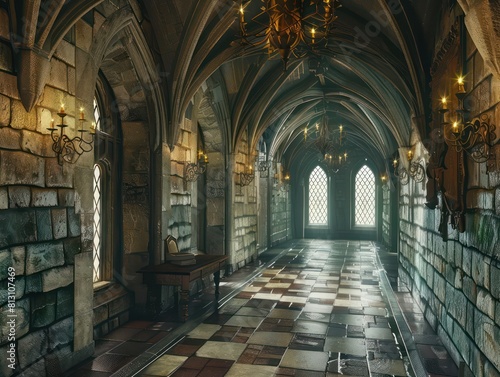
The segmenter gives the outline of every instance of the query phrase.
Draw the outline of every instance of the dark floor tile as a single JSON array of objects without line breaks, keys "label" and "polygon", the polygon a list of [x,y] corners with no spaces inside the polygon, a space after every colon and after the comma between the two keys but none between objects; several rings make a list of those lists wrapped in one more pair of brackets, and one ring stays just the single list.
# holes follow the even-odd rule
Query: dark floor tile
[{"label": "dark floor tile", "polygon": [[106,353],[100,356],[86,364],[81,368],[85,369],[100,372],[108,372],[112,373],[116,371],[129,362],[134,359],[134,357],[125,355],[113,354]]},{"label": "dark floor tile", "polygon": [[182,366],[185,368],[193,369],[197,369],[199,370],[203,369],[210,359],[197,357],[198,356],[192,356],[187,359]]},{"label": "dark floor tile", "polygon": [[95,341],[95,348],[94,355],[92,355],[96,358],[102,354],[107,352],[114,348],[123,343],[123,341],[109,340],[99,339]]},{"label": "dark floor tile", "polygon": [[155,323],[156,322],[148,321],[133,320],[122,326],[125,328],[130,328],[145,329],[149,327]]},{"label": "dark floor tile", "polygon": [[210,359],[206,365],[206,367],[226,368],[228,369],[233,365],[234,361],[230,360],[214,359]]},{"label": "dark floor tile", "polygon": [[122,327],[113,331],[108,334],[103,336],[102,339],[111,340],[120,340],[125,341],[130,339],[141,331],[141,329],[135,328],[126,328]]},{"label": "dark floor tile", "polygon": [[227,368],[206,367],[196,376],[199,377],[222,377],[228,372],[229,368],[228,368]]},{"label": "dark floor tile", "polygon": [[172,374],[169,376],[174,377],[193,377],[197,376],[200,372],[200,370],[191,369],[187,369],[183,367],[181,367]]},{"label": "dark floor tile", "polygon": [[123,355],[133,356],[137,356],[144,352],[145,351],[150,347],[150,344],[145,344],[141,342],[129,341],[127,341],[112,349],[109,353]]}]

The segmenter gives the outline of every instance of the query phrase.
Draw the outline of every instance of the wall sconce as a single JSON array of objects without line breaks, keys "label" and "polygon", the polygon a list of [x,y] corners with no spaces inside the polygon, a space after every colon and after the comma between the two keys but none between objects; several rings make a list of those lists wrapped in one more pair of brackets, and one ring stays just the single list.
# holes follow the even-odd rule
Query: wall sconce
[{"label": "wall sconce", "polygon": [[201,149],[197,155],[197,163],[185,163],[184,170],[184,181],[189,182],[196,181],[200,175],[204,173],[206,170],[208,162],[208,156]]},{"label": "wall sconce", "polygon": [[[55,125],[53,118],[51,121],[51,125],[47,130],[51,131],[51,137],[53,142],[52,149],[56,154],[60,166],[64,163],[62,162],[75,163],[83,153],[92,151],[94,141],[93,136],[95,133],[95,125],[93,122],[88,131],[84,129],[85,118],[83,108],[80,108],[80,117],[79,115],[80,129],[76,132],[80,132],[80,136],[76,136],[72,138],[65,134],[64,129],[69,126],[64,123],[64,119],[67,115],[64,108],[64,104],[61,104],[60,110],[57,114],[60,118],[60,124]],[[91,136],[89,141],[85,140],[84,134],[89,132]]]},{"label": "wall sconce", "polygon": [[245,172],[241,173],[240,174],[239,181],[239,185],[243,187],[243,186],[247,186],[254,180],[255,174],[251,165],[249,165],[248,168],[248,173]]},{"label": "wall sconce", "polygon": [[483,114],[469,121],[467,118],[468,111],[463,107],[463,101],[466,95],[465,87],[463,77],[459,77],[457,81],[458,89],[456,96],[458,100],[458,108],[454,111],[456,115],[456,120],[452,122],[445,121],[444,117],[449,111],[447,97],[441,98],[441,105],[439,111],[441,115],[441,132],[448,145],[454,148],[457,153],[464,151],[477,163],[487,162],[490,158],[495,158],[495,154],[490,154],[490,148],[496,144],[496,126],[490,123],[490,118],[487,114]]},{"label": "wall sconce", "polygon": [[410,148],[407,152],[407,158],[409,166],[408,169],[400,165],[399,159],[394,158],[393,162],[394,172],[395,176],[399,178],[401,184],[405,185],[409,183],[409,178],[412,178],[415,182],[420,183],[424,181],[425,177],[425,169],[420,159],[417,161],[414,160],[414,151]]},{"label": "wall sconce", "polygon": [[289,190],[290,182],[290,177],[289,173],[285,173],[284,178],[283,176],[283,181],[281,184],[281,188],[280,186],[281,191],[286,192]]}]

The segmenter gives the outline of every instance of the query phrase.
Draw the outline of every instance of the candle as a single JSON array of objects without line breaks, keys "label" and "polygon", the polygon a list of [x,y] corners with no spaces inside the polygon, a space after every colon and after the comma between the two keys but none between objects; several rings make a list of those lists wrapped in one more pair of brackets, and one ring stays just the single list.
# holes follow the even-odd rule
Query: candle
[{"label": "candle", "polygon": [[409,162],[410,161],[413,159],[413,154],[412,150],[409,150],[407,154]]},{"label": "candle", "polygon": [[455,121],[452,126],[452,132],[454,133],[458,133],[458,123],[459,122]]},{"label": "candle", "polygon": [[96,127],[94,122],[93,121],[90,127],[90,132],[91,134],[95,134],[95,131]]},{"label": "candle", "polygon": [[443,109],[443,110],[447,109],[447,99],[446,97],[442,97],[441,102],[441,109]]},{"label": "candle", "polygon": [[208,163],[208,158],[207,154],[204,154],[204,162],[207,163]]},{"label": "candle", "polygon": [[311,29],[312,39],[312,44],[316,43],[315,42],[315,28],[313,28]]},{"label": "candle", "polygon": [[458,86],[458,93],[465,93],[464,83],[464,79],[461,75],[457,80]]},{"label": "candle", "polygon": [[344,155],[344,159],[346,162],[347,158],[347,154],[345,151]]},{"label": "candle", "polygon": [[60,113],[64,114],[65,113],[64,104],[61,104],[61,106],[59,112]]},{"label": "candle", "polygon": [[242,5],[240,5],[239,14],[240,12],[240,22],[243,23],[244,23],[244,9]]},{"label": "candle", "polygon": [[51,119],[51,123],[50,124],[51,128],[54,128],[54,119]]},{"label": "candle", "polygon": [[396,159],[394,159],[393,162],[393,167],[396,168],[397,168],[398,164],[398,160]]},{"label": "candle", "polygon": [[84,120],[85,119],[84,117],[84,113],[83,108],[80,108],[80,120]]}]

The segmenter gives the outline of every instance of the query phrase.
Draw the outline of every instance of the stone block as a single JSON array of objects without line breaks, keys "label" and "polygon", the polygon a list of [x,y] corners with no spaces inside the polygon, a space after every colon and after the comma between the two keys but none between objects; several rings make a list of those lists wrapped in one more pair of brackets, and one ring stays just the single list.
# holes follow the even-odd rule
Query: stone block
[{"label": "stone block", "polygon": [[496,262],[498,263],[492,263],[490,266],[490,272],[489,274],[490,278],[490,282],[489,286],[492,287],[490,291],[492,295],[496,300],[500,300],[500,263]]},{"label": "stone block", "polygon": [[469,276],[465,275],[463,278],[463,291],[466,297],[472,302],[476,302],[477,296],[477,286],[474,281],[474,280],[469,277]]},{"label": "stone block", "polygon": [[[38,105],[51,111],[52,111],[55,121],[59,123],[60,119],[58,119],[56,114],[60,109],[61,104],[64,104],[67,115],[65,118],[65,124],[71,124],[67,122],[66,121],[70,118],[74,119],[76,113],[75,98],[74,96],[70,95],[66,92],[56,88],[47,85],[44,89],[44,93],[40,100]],[[47,128],[47,125],[42,126]],[[72,125],[74,125],[73,121]]]},{"label": "stone block", "polygon": [[50,209],[36,209],[36,219],[37,241],[49,241],[53,239],[52,225],[52,221]]},{"label": "stone block", "polygon": [[66,209],[62,208],[63,209],[58,208],[58,209],[51,209],[51,215],[53,231],[53,235],[55,239],[67,238],[68,223],[67,225],[67,216]]},{"label": "stone block", "polygon": [[73,266],[65,266],[63,267],[55,268],[47,270],[42,272],[42,288],[43,292],[51,291],[58,288],[65,287],[73,283]]},{"label": "stone block", "polygon": [[93,276],[92,265],[92,252],[83,252],[75,255],[75,280],[74,288],[75,306],[74,321],[75,331],[80,335],[74,339],[74,351],[78,351],[86,347],[93,342],[93,328],[92,323],[93,311],[92,313],[94,291],[92,281]]},{"label": "stone block", "polygon": [[[47,335],[46,330],[38,330],[40,331],[33,332],[23,337],[18,340],[18,353],[19,361],[20,365],[23,369],[32,364],[43,356],[47,354],[48,343],[48,339]],[[41,369],[45,371],[45,368]]]},{"label": "stone block", "polygon": [[[52,132],[47,129],[51,127],[52,120],[59,119],[55,111],[53,112],[49,109],[41,107],[37,107],[36,112],[37,110],[37,126],[36,130],[39,134],[50,135]],[[52,156],[55,154],[52,152]]]},{"label": "stone block", "polygon": [[73,330],[74,328],[73,323],[73,319],[74,318],[70,317],[63,320],[52,325],[48,330],[49,346],[49,350],[53,350],[57,348],[60,348],[71,343],[73,339]]},{"label": "stone block", "polygon": [[6,187],[0,187],[0,210],[7,209],[8,209],[8,188]]},{"label": "stone block", "polygon": [[37,132],[33,132],[28,130],[22,130],[21,145],[22,150],[28,153],[39,156],[46,157],[54,157],[55,155],[52,149],[53,142],[50,135],[44,135]]},{"label": "stone block", "polygon": [[32,200],[32,206],[39,207],[50,207],[58,205],[58,199],[57,190],[53,189],[32,188],[31,192]]},{"label": "stone block", "polygon": [[0,8],[0,37],[1,37],[6,40],[10,40],[11,37],[9,28],[10,20],[9,22],[9,17],[7,12],[5,8]]},{"label": "stone block", "polygon": [[57,290],[57,301],[56,316],[56,320],[59,320],[68,316],[72,315],[74,310],[74,287],[72,284],[68,286],[61,289]]},{"label": "stone block", "polygon": [[0,69],[3,71],[13,72],[14,70],[13,58],[12,51],[11,47],[9,43],[5,41],[0,39]]},{"label": "stone block", "polygon": [[67,91],[68,85],[67,65],[62,61],[56,58],[51,59],[49,80],[48,78],[47,84],[65,91]]},{"label": "stone block", "polygon": [[25,262],[26,254],[25,247],[23,246],[16,246],[11,248],[12,266],[15,268],[17,277],[18,276],[26,274],[25,273]]},{"label": "stone block", "polygon": [[26,272],[27,275],[46,270],[51,268],[60,266],[64,264],[64,253],[63,244],[60,242],[55,242],[51,243],[44,243],[27,245]]},{"label": "stone block", "polygon": [[[10,98],[2,95],[0,93],[0,127],[7,127],[10,123]],[[9,143],[10,143],[9,139],[3,140],[2,136],[0,136],[0,143],[4,142]],[[15,148],[11,148],[14,149],[19,149],[19,145]]]},{"label": "stone block", "polygon": [[25,292],[26,294],[33,293],[37,293],[42,292],[42,285],[41,274],[37,273],[38,274],[29,275],[25,277]]},{"label": "stone block", "polygon": [[42,358],[24,370],[23,369],[22,376],[25,377],[40,377],[40,371],[45,371],[46,369],[46,365],[47,363],[45,358]]},{"label": "stone block", "polygon": [[8,268],[12,266],[12,262],[11,251],[7,249],[5,249],[0,251],[0,280],[5,280],[8,276]]},{"label": "stone block", "polygon": [[36,241],[36,223],[34,211],[2,210],[4,211],[0,211],[0,248],[7,247],[13,244],[19,244]]},{"label": "stone block", "polygon": [[[13,375],[14,371],[18,368],[18,362],[16,357],[15,359],[14,368],[10,367],[11,363],[8,359],[9,359],[9,343],[8,343],[4,346],[0,347],[0,354],[5,356],[0,358],[0,375],[5,377],[9,377]],[[3,21],[0,20],[0,26]],[[2,10],[3,9],[0,9],[0,15]]]},{"label": "stone block", "polygon": [[[9,127],[0,127],[0,148],[4,149],[17,150],[21,150],[21,134],[19,130],[16,130]],[[1,123],[1,119],[2,115],[0,115],[0,126],[7,126]],[[8,115],[10,113],[7,111]],[[0,106],[1,108],[1,101]]]},{"label": "stone block", "polygon": [[74,263],[75,255],[81,252],[81,241],[79,237],[75,237],[73,238],[69,238],[64,240],[64,252],[66,265],[67,264],[73,265]]},{"label": "stone block", "polygon": [[68,92],[73,95],[75,95],[76,91],[76,72],[75,68],[74,68],[70,66],[67,67],[68,73]]},{"label": "stone block", "polygon": [[35,295],[32,300],[31,312],[32,326],[34,328],[40,328],[49,325],[55,321],[56,309],[56,292],[48,292],[50,293],[39,294]]},{"label": "stone block", "polygon": [[75,191],[71,189],[59,189],[58,191],[58,195],[59,205],[63,207],[74,207],[75,205]]},{"label": "stone block", "polygon": [[55,52],[54,56],[55,56],[71,66],[75,66],[75,46],[72,44],[64,40],[61,40],[56,49]]},{"label": "stone block", "polygon": [[76,46],[84,51],[89,52],[92,41],[93,34],[92,33],[92,27],[88,24],[82,20],[78,20],[76,24]]},{"label": "stone block", "polygon": [[0,182],[5,185],[15,185],[26,184],[36,186],[44,186],[45,177],[44,168],[44,159],[30,154],[18,151],[8,151],[4,150],[0,152]]},{"label": "stone block", "polygon": [[16,300],[17,300],[21,299],[24,295],[25,293],[25,277],[23,276],[17,276],[15,282],[15,296]]},{"label": "stone block", "polygon": [[479,289],[477,296],[477,300],[476,302],[477,308],[493,320],[495,319],[495,301],[494,299],[488,291],[483,289]]},{"label": "stone block", "polygon": [[16,100],[12,100],[11,103],[11,124],[10,124],[12,128],[19,129],[36,130],[36,111],[27,112],[24,107],[21,101]]},{"label": "stone block", "polygon": [[71,164],[58,165],[57,158],[46,158],[45,161],[45,170],[47,187],[62,187],[69,188],[73,187],[73,180],[75,167]]},{"label": "stone block", "polygon": [[20,99],[17,84],[17,76],[0,70],[0,93],[13,99]]},{"label": "stone block", "polygon": [[76,213],[74,208],[68,208],[67,211],[68,233],[68,237],[73,237],[80,236],[81,232],[81,215]]},{"label": "stone block", "polygon": [[31,195],[30,188],[25,186],[10,186],[8,190],[9,196],[9,208],[21,208],[30,206],[31,199]]},{"label": "stone block", "polygon": [[477,285],[485,286],[486,280],[489,284],[488,276],[489,272],[489,266],[484,260],[484,254],[476,251],[472,250],[471,255],[472,253],[472,266],[471,275]]},{"label": "stone block", "polygon": [[106,304],[98,307],[94,309],[93,314],[94,312],[93,321],[93,325],[96,326],[105,321],[109,318],[108,311],[108,305]]}]

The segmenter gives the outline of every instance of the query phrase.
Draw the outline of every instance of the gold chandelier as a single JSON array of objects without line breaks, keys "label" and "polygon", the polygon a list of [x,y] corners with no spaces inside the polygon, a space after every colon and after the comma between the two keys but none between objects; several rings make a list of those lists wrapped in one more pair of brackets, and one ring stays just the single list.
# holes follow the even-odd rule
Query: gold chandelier
[{"label": "gold chandelier", "polygon": [[343,167],[347,166],[348,160],[348,154],[346,148],[345,141],[347,133],[343,126],[344,125],[339,125],[338,130],[331,132],[328,125],[329,121],[325,108],[319,122],[315,124],[311,128],[308,124],[304,129],[304,139],[309,146],[318,151],[321,157],[320,161],[330,170],[335,173],[336,173]]},{"label": "gold chandelier", "polygon": [[309,51],[313,51],[326,47],[333,23],[336,19],[335,11],[340,5],[339,0],[261,0],[264,4],[257,15],[251,18],[253,24],[251,28],[247,28],[247,23],[245,17],[246,8],[251,4],[253,0],[233,0],[239,2],[239,19],[242,44],[255,46],[266,45],[270,54],[277,52],[280,56],[284,64],[285,71],[291,54],[297,57],[302,57]]}]

